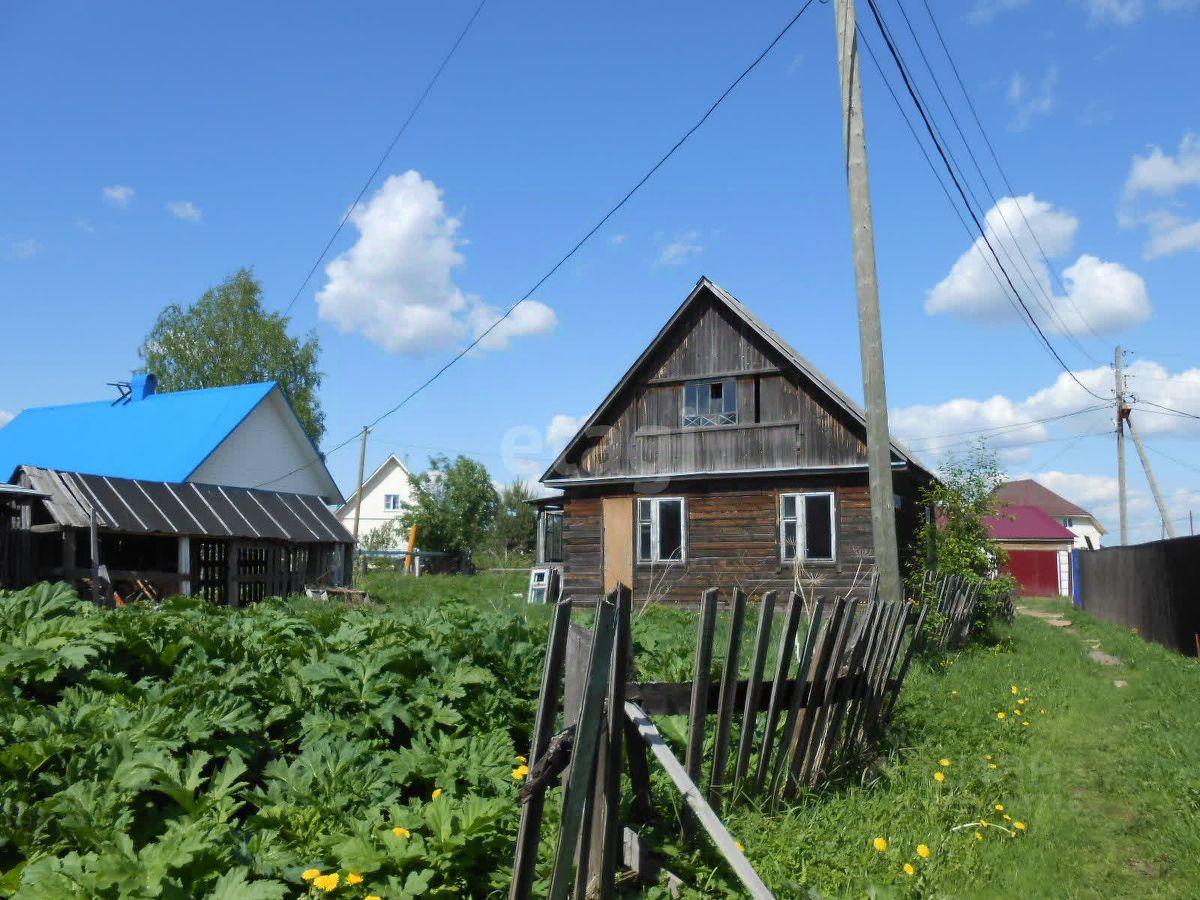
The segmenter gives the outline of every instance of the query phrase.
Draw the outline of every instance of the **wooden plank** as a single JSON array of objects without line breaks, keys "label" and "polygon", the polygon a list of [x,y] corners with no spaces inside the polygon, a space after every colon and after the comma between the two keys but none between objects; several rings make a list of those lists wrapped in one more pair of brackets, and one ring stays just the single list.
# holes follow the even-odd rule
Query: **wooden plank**
[{"label": "wooden plank", "polygon": [[[774,798],[778,797],[779,782],[783,772],[787,769],[796,732],[804,712],[802,705],[804,699],[803,692],[798,691],[793,694],[783,732],[781,736],[779,759],[775,762],[770,778],[769,794]],[[804,646],[799,658],[796,672],[798,681],[802,682],[808,679],[810,664],[821,632],[824,613],[824,603],[818,597],[809,623]]]},{"label": "wooden plank", "polygon": [[803,610],[803,601],[794,590],[790,595],[781,635],[774,678],[772,682],[769,702],[758,766],[754,780],[753,795],[761,795],[767,777],[774,746],[774,740],[779,718],[789,699],[782,696],[782,688],[786,680],[793,655],[800,615]]},{"label": "wooden plank", "polygon": [[858,611],[858,604],[850,598],[845,598],[843,620],[831,652],[824,678],[824,694],[819,698],[814,698],[813,702],[816,706],[816,715],[812,717],[813,725],[802,763],[794,783],[795,787],[811,782],[817,771],[816,767],[821,747],[829,730],[831,718],[837,707],[837,682]]},{"label": "wooden plank", "polygon": [[597,607],[593,639],[586,675],[586,681],[568,780],[564,793],[559,835],[551,874],[549,900],[564,900],[573,883],[572,874],[575,853],[580,840],[584,809],[590,798],[596,775],[595,764],[603,715],[604,696],[612,662],[615,604],[606,597]]},{"label": "wooden plank", "polygon": [[751,897],[757,900],[767,900],[774,897],[742,853],[714,810],[706,802],[699,789],[667,745],[658,730],[643,710],[634,703],[626,702],[624,711],[637,728],[640,735],[673,782],[720,854],[724,857]]},{"label": "wooden plank", "polygon": [[776,590],[764,593],[760,606],[759,615],[744,704],[738,748],[735,764],[732,795],[737,795],[746,776],[756,731],[759,695],[770,646],[772,620],[777,594]]},{"label": "wooden plank", "polygon": [[745,620],[747,597],[740,588],[734,588],[733,606],[724,665],[721,678],[714,751],[710,777],[708,797],[710,805],[719,813],[722,805],[734,713],[737,705],[735,696],[742,638]]},{"label": "wooden plank", "polygon": [[717,588],[709,588],[702,594],[693,680],[692,699],[689,711],[689,729],[685,763],[689,777],[695,782],[700,781],[708,705],[708,690],[711,677],[711,668],[713,641],[715,630],[718,595]]},{"label": "wooden plank", "polygon": [[[558,694],[564,671],[566,636],[570,620],[571,600],[567,597],[556,604],[551,623],[535,720],[527,764],[532,768],[546,751],[553,733],[557,717]],[[510,900],[526,900],[531,896],[544,806],[544,789],[531,796],[522,806],[515,853],[513,876],[509,894]],[[549,584],[553,588],[558,573],[552,573]]]},{"label": "wooden plank", "polygon": [[602,798],[602,805],[597,808],[598,820],[593,827],[592,857],[596,872],[594,889],[587,891],[603,900],[611,900],[615,895],[617,865],[622,856],[620,810],[622,793],[623,749],[624,725],[627,720],[624,713],[626,675],[631,651],[631,592],[627,585],[619,584],[615,592],[615,629],[609,688],[606,705],[605,766],[599,777],[597,796]]},{"label": "wooden plank", "polygon": [[[671,897],[680,897],[685,886],[684,882],[676,875],[665,868],[659,860],[647,851],[636,832],[626,826],[622,833],[623,864],[629,869],[645,884],[657,885],[662,879],[666,879],[666,890]],[[644,756],[646,750],[645,745],[638,735],[636,727],[626,717],[626,722]]]},{"label": "wooden plank", "polygon": [[922,638],[922,628],[929,608],[923,606],[914,629],[912,638],[906,651],[900,668],[895,679],[897,683],[880,718],[882,723],[889,721],[894,709],[907,672],[915,652],[919,646]]},{"label": "wooden plank", "polygon": [[834,706],[817,749],[808,780],[809,786],[814,786],[825,770],[826,763],[831,757],[839,739],[842,728],[855,694],[865,685],[865,674],[862,670],[862,665],[871,636],[878,625],[880,610],[878,603],[870,603],[860,632],[851,650],[847,674],[833,690]]},{"label": "wooden plank", "polygon": [[814,696],[802,707],[787,756],[780,761],[784,772],[781,796],[786,798],[793,795],[802,768],[809,752],[809,747],[817,717],[820,710],[819,704],[825,690],[824,684],[817,688],[818,680],[823,682],[830,668],[831,660],[840,637],[849,602],[844,598],[839,598],[834,601],[830,618],[814,653],[811,670],[811,677],[814,682]]}]

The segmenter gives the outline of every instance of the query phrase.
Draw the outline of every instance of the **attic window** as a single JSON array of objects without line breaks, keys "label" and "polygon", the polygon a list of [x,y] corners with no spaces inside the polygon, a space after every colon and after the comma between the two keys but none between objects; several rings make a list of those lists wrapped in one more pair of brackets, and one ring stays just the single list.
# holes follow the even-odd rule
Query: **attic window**
[{"label": "attic window", "polygon": [[683,427],[709,427],[734,425],[738,422],[737,405],[737,387],[735,379],[728,378],[718,380],[686,383],[684,389]]},{"label": "attic window", "polygon": [[401,509],[401,499],[399,494],[384,494],[384,509],[387,511],[397,511]]}]

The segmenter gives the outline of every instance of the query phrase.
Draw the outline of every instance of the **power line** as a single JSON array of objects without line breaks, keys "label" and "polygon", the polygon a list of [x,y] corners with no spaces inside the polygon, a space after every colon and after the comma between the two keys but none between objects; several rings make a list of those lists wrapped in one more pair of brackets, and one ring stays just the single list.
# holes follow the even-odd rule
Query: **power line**
[{"label": "power line", "polygon": [[1144,399],[1140,399],[1136,402],[1142,403],[1171,414],[1186,418],[1196,419],[1200,419],[1200,415],[1195,414],[1156,403]]},{"label": "power line", "polygon": [[347,210],[282,313],[283,316],[287,316],[325,257],[399,141],[419,111],[486,4],[487,0],[482,0],[443,59],[365,182],[351,205]]},{"label": "power line", "polygon": [[[806,0],[799,10],[758,55],[717,98],[702,115],[646,173],[578,241],[543,274],[523,296],[505,309],[503,313],[472,341],[396,404],[367,425],[368,431],[398,411],[437,380],[444,373],[477,346],[521,304],[527,300],[590,240],[706,122],[724,101],[760,64],[811,6],[815,0]],[[314,464],[310,462],[274,479],[255,485],[261,487],[278,482]],[[350,444],[360,436],[360,432],[356,432],[324,454],[328,456]]]},{"label": "power line", "polygon": [[985,229],[976,215],[938,137],[930,118],[911,81],[898,51],[887,30],[875,0],[867,0],[875,21],[904,82],[906,90],[917,109],[936,149],[985,244],[995,259],[1016,301],[1024,311],[1029,325],[1057,363],[1080,388],[1102,402],[1108,399],[1091,390],[1079,380],[1050,341],[1016,288],[990,240]]},{"label": "power line", "polygon": [[[956,63],[929,4],[929,0],[923,0],[923,4],[961,92],[967,103],[977,128],[983,138],[993,162],[1003,181],[1009,195],[1015,198],[1016,193],[988,135],[959,71]],[[1100,339],[1088,320],[1076,304],[1063,283],[1056,269],[1050,264],[1048,256],[1019,203],[1017,206],[1025,225],[1036,245],[1043,261],[1058,287],[1093,338]]]},{"label": "power line", "polygon": [[[1036,291],[1034,297],[1051,322],[1055,323],[1081,353],[1094,363],[1100,363],[1081,343],[1055,308],[1053,297],[1039,278],[1035,269],[1018,240],[1000,204],[997,192],[993,189],[978,160],[941,85],[940,81],[929,59],[901,0],[896,0],[896,4],[938,95],[942,102],[980,180],[1017,253],[1028,271]],[[1018,266],[1017,272],[1027,289],[1034,291]],[[1024,223],[1032,236],[1037,240],[1026,218]],[[1048,270],[1053,271],[1043,252],[1043,260]],[[1021,209],[1018,199],[1013,195],[1014,204]],[[1037,292],[1046,299],[1044,305],[1037,296]],[[1016,265],[1006,248],[1006,256]]]},{"label": "power line", "polygon": [[1166,453],[1154,447],[1147,445],[1147,449],[1179,465],[1198,473],[1200,473],[1200,467]]}]

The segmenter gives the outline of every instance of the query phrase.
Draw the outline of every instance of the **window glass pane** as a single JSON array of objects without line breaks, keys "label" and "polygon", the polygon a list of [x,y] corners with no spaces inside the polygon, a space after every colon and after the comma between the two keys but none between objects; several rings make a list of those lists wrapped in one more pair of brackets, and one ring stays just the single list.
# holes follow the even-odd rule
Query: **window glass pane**
[{"label": "window glass pane", "polygon": [[832,498],[828,495],[810,495],[805,498],[805,537],[806,559],[832,559],[833,549]]},{"label": "window glass pane", "polygon": [[658,506],[659,524],[659,560],[665,560],[682,558],[682,502],[678,500],[664,500],[659,502]]},{"label": "window glass pane", "polygon": [[795,495],[784,495],[782,498],[782,514],[784,519],[795,519],[796,515],[796,499]]},{"label": "window glass pane", "polygon": [[723,412],[733,416],[731,422],[736,422],[737,402],[737,386],[735,380],[729,379],[725,381],[724,394]]},{"label": "window glass pane", "polygon": [[696,384],[686,384],[684,388],[684,418],[693,417],[698,414],[698,396],[700,385]]},{"label": "window glass pane", "polygon": [[783,559],[788,560],[793,560],[796,556],[796,545],[797,523],[794,521],[785,521],[783,528]]},{"label": "window glass pane", "polygon": [[562,562],[563,517],[561,513],[548,513],[545,519],[544,544],[543,543],[544,557],[543,562]]},{"label": "window glass pane", "polygon": [[648,499],[639,499],[638,504],[638,514],[639,522],[648,524],[651,520],[651,509],[653,501]]},{"label": "window glass pane", "polygon": [[652,557],[651,526],[649,522],[640,524],[639,530],[638,559],[644,561],[650,561]]}]

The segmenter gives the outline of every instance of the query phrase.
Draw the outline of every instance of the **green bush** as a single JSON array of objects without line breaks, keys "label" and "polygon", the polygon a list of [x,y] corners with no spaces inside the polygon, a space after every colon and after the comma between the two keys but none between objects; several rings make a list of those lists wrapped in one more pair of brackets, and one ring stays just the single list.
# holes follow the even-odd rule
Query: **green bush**
[{"label": "green bush", "polygon": [[0,595],[0,895],[21,898],[195,897],[277,898],[300,896],[337,878],[344,897],[484,896],[505,886],[517,820],[515,757],[527,747],[545,637],[520,616],[449,601],[433,606],[351,608],[338,603],[270,600],[241,611],[214,607],[194,599],[176,598],[161,605],[100,611],[60,584]]}]

